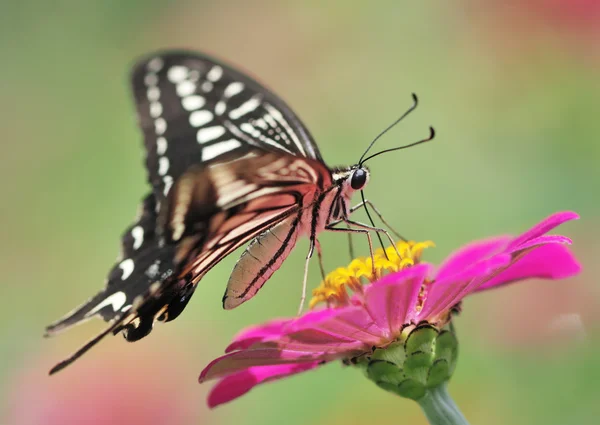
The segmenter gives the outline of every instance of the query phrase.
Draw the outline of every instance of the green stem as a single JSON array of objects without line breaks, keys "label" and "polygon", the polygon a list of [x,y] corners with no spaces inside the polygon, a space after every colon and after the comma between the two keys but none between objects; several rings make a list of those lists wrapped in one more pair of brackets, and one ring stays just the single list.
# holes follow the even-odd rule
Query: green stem
[{"label": "green stem", "polygon": [[423,397],[417,401],[421,407],[431,425],[469,425],[466,419],[462,414],[448,393],[445,383],[435,388],[428,390],[424,397]]}]

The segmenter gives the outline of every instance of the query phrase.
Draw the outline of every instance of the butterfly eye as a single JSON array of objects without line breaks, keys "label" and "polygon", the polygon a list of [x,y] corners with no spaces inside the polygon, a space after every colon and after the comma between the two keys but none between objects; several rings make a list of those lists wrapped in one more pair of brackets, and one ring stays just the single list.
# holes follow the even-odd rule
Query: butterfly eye
[{"label": "butterfly eye", "polygon": [[351,183],[350,181],[351,186],[354,190],[358,190],[362,189],[365,185],[367,180],[368,175],[366,170],[362,168],[357,168],[353,173],[351,177]]}]

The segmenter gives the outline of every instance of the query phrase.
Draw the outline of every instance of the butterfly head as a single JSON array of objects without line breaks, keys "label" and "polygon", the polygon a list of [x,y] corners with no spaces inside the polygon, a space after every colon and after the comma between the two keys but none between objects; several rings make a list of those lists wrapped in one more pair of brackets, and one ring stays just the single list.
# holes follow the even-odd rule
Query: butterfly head
[{"label": "butterfly head", "polygon": [[341,168],[334,170],[333,175],[334,185],[342,188],[342,192],[346,193],[349,195],[355,191],[362,190],[368,183],[370,176],[368,168],[363,165],[357,165],[345,168]]},{"label": "butterfly head", "polygon": [[[370,174],[368,168],[363,165],[353,165],[355,166],[335,170],[333,174],[334,185],[339,188],[339,199],[347,205],[355,192],[363,190],[369,182]],[[347,210],[348,204],[347,206],[341,210]]]},{"label": "butterfly head", "polygon": [[366,185],[369,179],[369,172],[367,168],[363,166],[358,167],[353,169],[351,174],[349,178],[351,188],[354,190],[362,190]]}]

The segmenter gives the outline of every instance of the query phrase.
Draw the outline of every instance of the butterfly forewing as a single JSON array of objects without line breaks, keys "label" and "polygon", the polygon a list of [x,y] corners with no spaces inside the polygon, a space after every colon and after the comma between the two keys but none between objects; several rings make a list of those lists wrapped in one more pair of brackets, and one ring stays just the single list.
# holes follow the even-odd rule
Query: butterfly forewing
[{"label": "butterfly forewing", "polygon": [[296,116],[283,101],[255,81],[225,65],[202,55],[184,53],[165,53],[142,60],[135,67],[131,77],[140,125],[144,133],[149,179],[159,196],[167,194],[173,184],[190,166],[234,159],[243,156],[253,147],[315,159],[322,162],[320,154],[309,133]]}]

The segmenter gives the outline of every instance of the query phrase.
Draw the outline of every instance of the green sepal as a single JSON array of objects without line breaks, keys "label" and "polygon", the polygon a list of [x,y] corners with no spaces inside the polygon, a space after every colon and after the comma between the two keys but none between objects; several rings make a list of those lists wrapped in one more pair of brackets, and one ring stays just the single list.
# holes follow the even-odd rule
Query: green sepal
[{"label": "green sepal", "polygon": [[408,336],[405,343],[405,350],[408,356],[415,353],[432,353],[434,349],[434,343],[439,333],[437,329],[430,325],[426,324],[425,325],[421,325],[412,330]]},{"label": "green sepal", "polygon": [[398,385],[405,380],[405,376],[401,369],[393,363],[382,360],[371,360],[368,365],[367,370],[367,377],[377,383],[387,383],[395,385]]},{"label": "green sepal", "polygon": [[458,340],[453,330],[442,330],[436,340],[436,359],[444,359],[448,364],[448,371],[450,377],[452,375],[456,366],[458,357]]},{"label": "green sepal", "polygon": [[406,358],[406,354],[404,344],[402,341],[396,341],[389,345],[383,349],[375,349],[375,350],[371,357],[371,360],[384,360],[392,363],[396,365],[402,365]]},{"label": "green sepal", "polygon": [[422,398],[426,392],[426,388],[422,384],[410,379],[407,379],[398,386],[395,393],[403,397],[415,400]]}]

